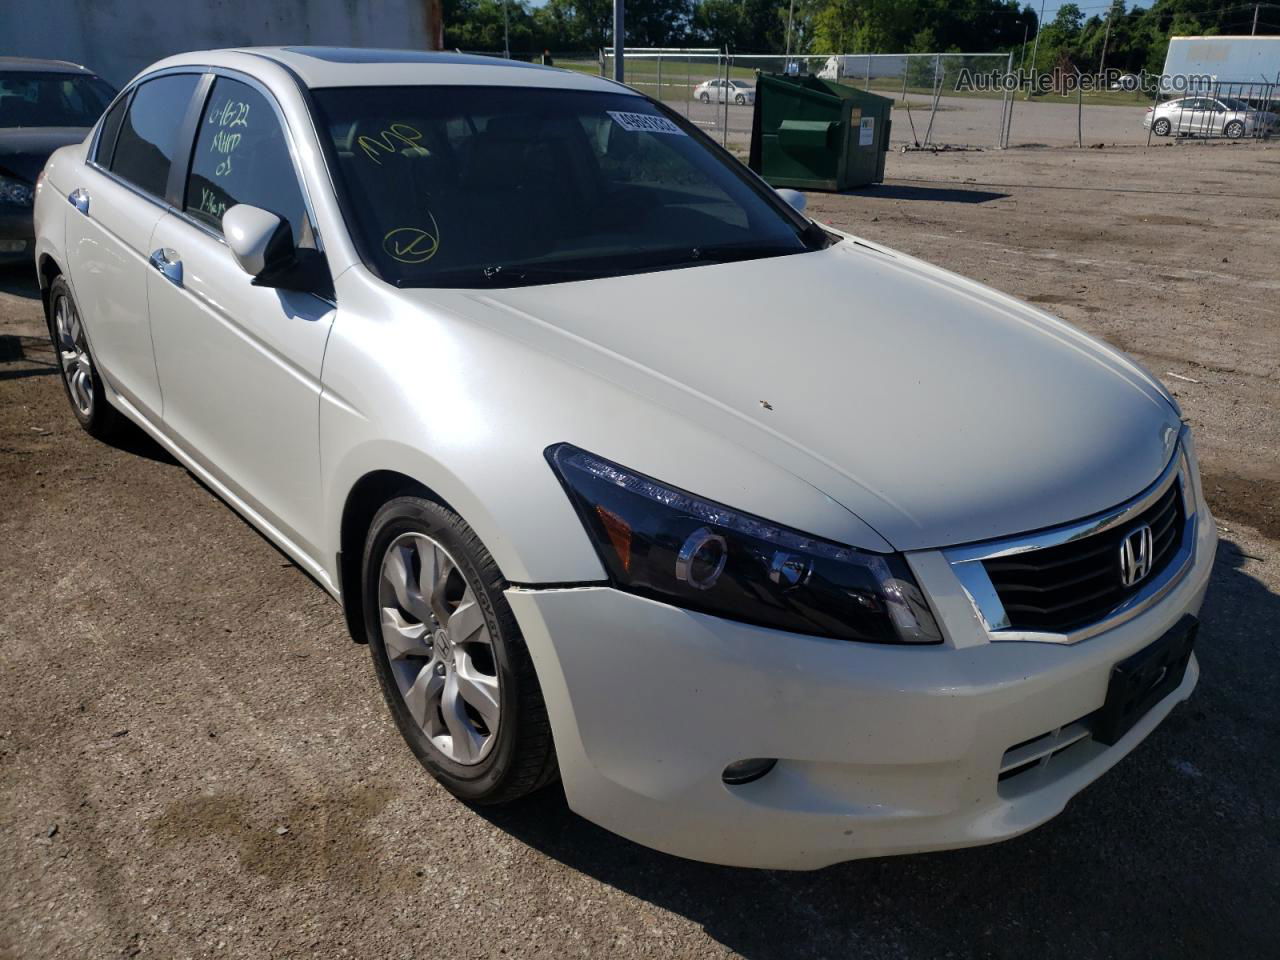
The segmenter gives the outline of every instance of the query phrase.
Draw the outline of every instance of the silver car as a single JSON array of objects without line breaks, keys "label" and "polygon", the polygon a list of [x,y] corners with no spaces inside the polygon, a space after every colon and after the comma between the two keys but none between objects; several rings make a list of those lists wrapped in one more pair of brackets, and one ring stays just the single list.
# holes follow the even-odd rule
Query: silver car
[{"label": "silver car", "polygon": [[1245,101],[1237,98],[1197,96],[1168,101],[1148,110],[1143,125],[1158,136],[1180,135],[1223,136],[1234,139],[1268,134],[1277,128],[1277,114],[1254,109]]},{"label": "silver car", "polygon": [[694,91],[694,97],[703,103],[708,103],[714,100],[719,103],[728,101],[741,105],[754,104],[755,92],[753,87],[741,81],[716,79],[705,81],[697,86]]}]

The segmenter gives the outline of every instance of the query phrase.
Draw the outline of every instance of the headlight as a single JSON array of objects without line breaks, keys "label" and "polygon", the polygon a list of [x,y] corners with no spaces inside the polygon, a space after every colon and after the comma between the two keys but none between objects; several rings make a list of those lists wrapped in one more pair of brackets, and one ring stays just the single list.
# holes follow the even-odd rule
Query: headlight
[{"label": "headlight", "polygon": [[672,604],[731,619],[804,634],[850,640],[886,643],[940,643],[941,633],[903,558],[897,554],[877,554],[819,539],[686,493],[564,443],[547,450],[547,457],[563,483],[612,581],[617,588]]},{"label": "headlight", "polygon": [[31,206],[33,202],[33,189],[32,185],[24,181],[6,176],[0,174],[0,203],[4,203],[23,206]]}]

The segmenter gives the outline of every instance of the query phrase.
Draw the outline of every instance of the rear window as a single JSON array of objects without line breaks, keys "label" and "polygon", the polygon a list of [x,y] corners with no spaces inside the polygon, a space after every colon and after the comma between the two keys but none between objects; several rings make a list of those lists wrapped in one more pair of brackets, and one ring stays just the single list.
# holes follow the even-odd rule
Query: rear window
[{"label": "rear window", "polygon": [[114,90],[100,78],[79,74],[61,74],[42,72],[2,72],[0,76],[0,127],[90,127],[95,123],[115,94]]},{"label": "rear window", "polygon": [[180,74],[161,77],[142,83],[135,93],[120,128],[109,168],[117,175],[156,197],[164,197],[170,169],[179,146],[178,140],[187,109],[199,78],[194,74]]}]

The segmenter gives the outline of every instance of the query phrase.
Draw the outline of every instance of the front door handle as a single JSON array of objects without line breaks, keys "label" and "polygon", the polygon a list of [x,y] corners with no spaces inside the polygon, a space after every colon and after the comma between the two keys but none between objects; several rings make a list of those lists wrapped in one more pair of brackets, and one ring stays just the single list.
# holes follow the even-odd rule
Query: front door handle
[{"label": "front door handle", "polygon": [[68,200],[81,214],[88,215],[89,209],[89,193],[83,188],[78,188],[68,195]]},{"label": "front door handle", "polygon": [[149,258],[149,263],[167,279],[177,286],[182,286],[183,278],[182,262],[176,251],[166,248],[154,250]]}]

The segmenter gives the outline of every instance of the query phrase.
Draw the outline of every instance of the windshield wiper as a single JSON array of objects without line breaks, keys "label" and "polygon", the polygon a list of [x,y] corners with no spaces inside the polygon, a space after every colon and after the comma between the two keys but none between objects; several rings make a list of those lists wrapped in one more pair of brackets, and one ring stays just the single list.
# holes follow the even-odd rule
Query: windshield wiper
[{"label": "windshield wiper", "polygon": [[778,244],[756,245],[730,245],[709,245],[691,248],[688,254],[688,260],[693,261],[728,262],[780,256],[804,252],[804,248]]},{"label": "windshield wiper", "polygon": [[494,265],[481,268],[479,273],[485,284],[497,287],[547,283],[565,282],[600,277],[605,271],[601,269],[588,269],[553,266],[529,266],[514,264],[516,265]]},{"label": "windshield wiper", "polygon": [[426,286],[438,287],[483,288],[496,288],[555,283],[597,278],[610,272],[604,268],[588,269],[553,266],[529,266],[514,264],[454,269],[433,273],[427,280]]}]

